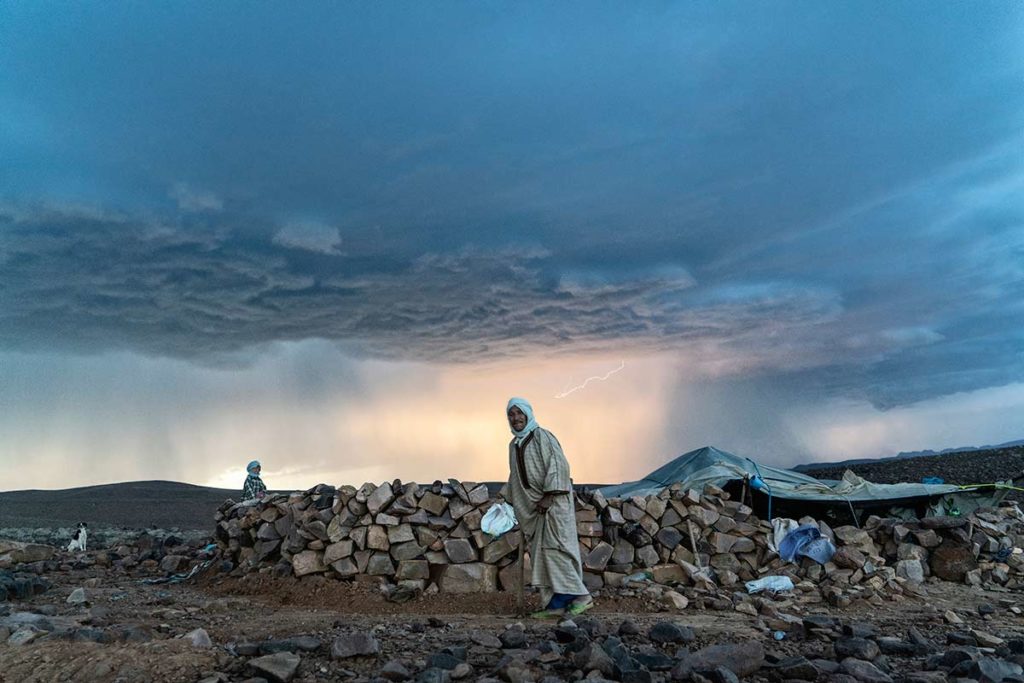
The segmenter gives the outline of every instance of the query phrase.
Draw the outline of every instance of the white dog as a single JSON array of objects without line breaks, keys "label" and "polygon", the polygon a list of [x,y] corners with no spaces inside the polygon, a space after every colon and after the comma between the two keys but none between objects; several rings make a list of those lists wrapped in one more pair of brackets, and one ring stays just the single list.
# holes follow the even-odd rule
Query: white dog
[{"label": "white dog", "polygon": [[67,551],[78,551],[85,552],[87,549],[87,538],[88,534],[87,525],[85,522],[80,522],[71,541],[69,543],[67,547]]}]

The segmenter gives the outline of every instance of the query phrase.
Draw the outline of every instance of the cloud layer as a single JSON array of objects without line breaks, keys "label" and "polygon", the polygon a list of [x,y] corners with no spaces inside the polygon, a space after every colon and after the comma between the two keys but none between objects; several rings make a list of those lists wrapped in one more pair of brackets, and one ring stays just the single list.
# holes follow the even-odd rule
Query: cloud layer
[{"label": "cloud layer", "polygon": [[[780,462],[813,452],[814,441],[850,454],[849,436],[863,426],[908,448],[960,446],[958,435],[935,430],[951,443],[909,443],[950,418],[932,402],[963,391],[965,411],[981,396],[1006,398],[1024,379],[1024,55],[1024,6],[1010,3],[853,5],[792,3],[635,6],[552,5],[323,5],[297,15],[270,3],[246,9],[212,2],[187,13],[156,5],[50,9],[40,4],[0,3],[0,160],[0,360],[20,388],[0,385],[0,401],[38,408],[22,446],[52,428],[54,458],[65,457],[83,432],[97,454],[115,443],[89,429],[88,387],[60,393],[62,366],[88,377],[136,373],[138,439],[115,444],[160,458],[256,445],[233,420],[288,413],[264,439],[282,445],[291,431],[356,413],[364,418],[302,446],[314,464],[328,463],[334,445],[364,449],[360,463],[413,446],[377,435],[394,427],[389,410],[428,432],[406,394],[456,403],[475,415],[456,387],[422,389],[501,367],[473,396],[516,394],[514,368],[552,396],[566,381],[559,369],[602,360],[576,376],[602,375],[626,358],[628,368],[600,386],[591,413],[557,412],[594,463],[603,457],[593,427],[625,414],[650,448],[665,453],[704,441],[768,453]],[[208,407],[223,424],[195,416],[189,430],[165,427],[177,409],[147,390],[173,377],[188,377],[219,398]],[[372,394],[370,373],[402,373],[410,362],[420,367],[373,401],[382,423],[355,409]],[[301,384],[264,413],[246,413],[249,396],[286,383],[283,367]],[[275,366],[282,344],[307,357]],[[187,440],[189,433],[214,435],[215,447]],[[660,359],[654,369],[632,372],[647,355]],[[452,455],[465,448],[456,433],[444,443]]]}]

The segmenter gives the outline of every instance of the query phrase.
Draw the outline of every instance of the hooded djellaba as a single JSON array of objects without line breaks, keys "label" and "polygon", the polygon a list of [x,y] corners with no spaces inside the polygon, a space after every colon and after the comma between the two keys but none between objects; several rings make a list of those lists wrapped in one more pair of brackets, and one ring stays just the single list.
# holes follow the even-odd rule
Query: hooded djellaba
[{"label": "hooded djellaba", "polygon": [[506,415],[514,437],[509,445],[509,478],[500,495],[511,503],[528,544],[532,566],[530,583],[540,591],[543,609],[533,615],[538,618],[553,617],[566,613],[578,615],[593,606],[593,600],[584,584],[575,515],[574,500],[569,466],[558,440],[552,433],[538,425],[529,402],[521,398],[511,398],[507,404]]},{"label": "hooded djellaba", "polygon": [[259,462],[255,460],[247,464],[247,476],[243,485],[242,500],[260,500],[266,496],[267,489],[260,476],[261,466]]}]

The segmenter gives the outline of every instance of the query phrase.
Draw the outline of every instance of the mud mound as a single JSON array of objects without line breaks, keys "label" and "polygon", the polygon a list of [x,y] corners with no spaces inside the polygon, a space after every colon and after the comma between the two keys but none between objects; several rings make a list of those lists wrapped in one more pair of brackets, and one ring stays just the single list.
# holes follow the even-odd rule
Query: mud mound
[{"label": "mud mound", "polygon": [[[397,603],[388,601],[379,587],[379,580],[347,582],[318,577],[275,577],[265,574],[251,574],[240,578],[227,578],[215,577],[202,587],[211,594],[223,596],[244,596],[274,606],[285,606],[295,608],[320,608],[343,611],[352,614],[381,615],[503,615],[516,614],[515,594],[504,592],[453,595],[449,594],[422,595],[409,602]],[[594,613],[646,612],[652,609],[640,599],[610,595],[602,599]],[[527,608],[539,609],[537,594],[528,592],[525,597]]]}]

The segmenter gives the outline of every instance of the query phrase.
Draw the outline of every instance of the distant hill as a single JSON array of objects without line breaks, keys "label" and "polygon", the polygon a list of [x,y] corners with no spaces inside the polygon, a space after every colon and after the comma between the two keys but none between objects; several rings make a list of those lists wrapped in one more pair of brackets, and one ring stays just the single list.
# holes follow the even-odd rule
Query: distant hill
[{"label": "distant hill", "polygon": [[[838,463],[825,463],[815,466],[804,466],[801,471],[818,479],[833,480],[839,479],[847,469],[872,482],[881,483],[919,482],[925,477],[941,477],[946,483],[962,485],[992,483],[1009,479],[1020,480],[1024,474],[1024,444],[1006,447],[983,450],[965,450],[936,455],[925,455],[903,458],[891,458],[869,461]],[[1008,496],[1014,500],[1024,500],[1020,492],[1014,491]]]},{"label": "distant hill", "polygon": [[218,489],[168,481],[141,481],[57,490],[25,490],[0,493],[0,527],[72,527],[82,520],[93,527],[168,528],[212,530],[215,510],[228,498],[238,498],[240,491],[233,489]]},{"label": "distant hill", "polygon": [[944,449],[939,451],[929,450],[906,452],[900,452],[894,456],[886,456],[874,458],[866,458],[829,462],[821,462],[798,465],[790,468],[794,471],[805,472],[827,468],[885,462],[904,459],[960,453],[998,450],[1020,446],[1024,446],[1024,439],[994,445],[990,445],[978,447],[969,446]]}]

